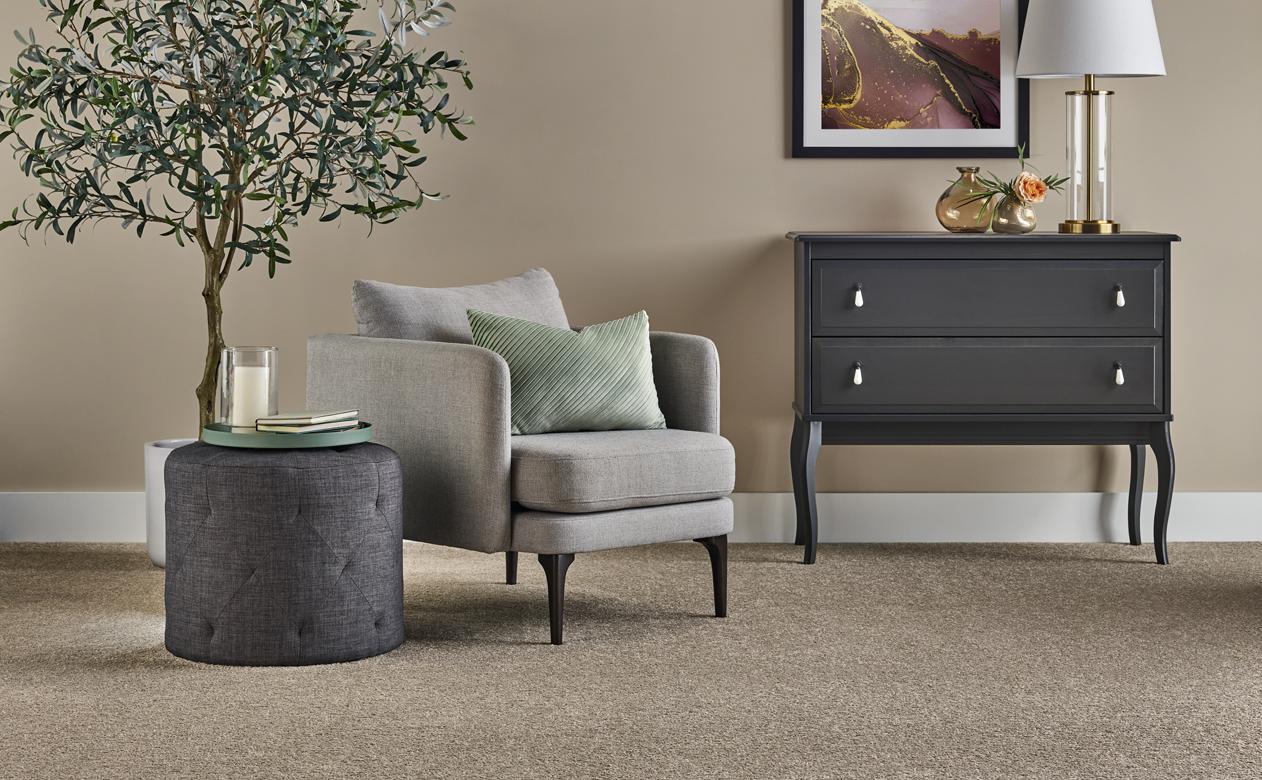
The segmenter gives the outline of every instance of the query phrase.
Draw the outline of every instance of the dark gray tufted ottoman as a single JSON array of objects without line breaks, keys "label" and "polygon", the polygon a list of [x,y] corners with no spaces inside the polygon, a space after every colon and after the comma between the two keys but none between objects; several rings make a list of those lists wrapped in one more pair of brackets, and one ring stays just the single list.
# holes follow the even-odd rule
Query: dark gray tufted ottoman
[{"label": "dark gray tufted ottoman", "polygon": [[371,442],[344,447],[285,450],[236,449],[197,443],[173,451],[166,463],[166,648],[175,655],[200,662],[248,665],[294,665],[350,661],[384,653],[400,645],[404,638],[403,616],[401,470],[396,452]]}]

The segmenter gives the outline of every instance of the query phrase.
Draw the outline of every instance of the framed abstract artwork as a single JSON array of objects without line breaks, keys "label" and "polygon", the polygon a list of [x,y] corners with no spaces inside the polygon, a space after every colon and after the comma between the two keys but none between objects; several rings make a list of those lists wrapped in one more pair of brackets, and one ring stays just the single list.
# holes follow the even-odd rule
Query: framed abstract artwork
[{"label": "framed abstract artwork", "polygon": [[1019,144],[1028,148],[1029,82],[1015,77],[1019,38],[1027,0],[794,0],[793,118],[793,157],[846,157],[901,158],[967,157],[984,158],[1016,157]]}]

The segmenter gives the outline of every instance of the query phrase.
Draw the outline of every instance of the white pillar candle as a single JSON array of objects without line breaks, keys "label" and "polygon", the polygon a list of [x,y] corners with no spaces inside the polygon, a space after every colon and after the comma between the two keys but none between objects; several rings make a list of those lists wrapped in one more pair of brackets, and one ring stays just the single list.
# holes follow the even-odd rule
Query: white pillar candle
[{"label": "white pillar candle", "polygon": [[229,424],[234,427],[247,427],[253,429],[258,418],[269,416],[268,368],[260,366],[234,366],[232,376],[232,400]]}]

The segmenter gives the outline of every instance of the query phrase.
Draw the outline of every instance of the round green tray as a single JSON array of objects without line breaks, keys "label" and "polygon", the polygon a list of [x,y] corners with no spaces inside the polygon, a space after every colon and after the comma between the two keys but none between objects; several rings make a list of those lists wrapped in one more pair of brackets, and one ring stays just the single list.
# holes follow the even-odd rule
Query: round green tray
[{"label": "round green tray", "polygon": [[372,425],[361,421],[358,428],[341,431],[305,433],[277,433],[267,432],[241,433],[233,432],[228,425],[217,422],[203,427],[203,442],[219,446],[244,448],[292,449],[343,446],[369,441],[372,436]]}]

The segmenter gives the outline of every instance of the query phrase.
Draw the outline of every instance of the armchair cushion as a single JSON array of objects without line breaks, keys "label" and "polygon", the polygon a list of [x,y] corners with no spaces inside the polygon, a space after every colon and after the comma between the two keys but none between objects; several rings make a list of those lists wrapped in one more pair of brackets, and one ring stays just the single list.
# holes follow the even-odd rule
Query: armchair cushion
[{"label": "armchair cushion", "polygon": [[723,498],[665,506],[576,514],[529,511],[514,512],[512,550],[521,552],[548,554],[589,552],[633,546],[699,539],[729,534],[733,527],[733,506],[729,498]]},{"label": "armchair cushion", "polygon": [[545,269],[533,269],[520,275],[488,284],[449,288],[428,288],[401,286],[375,281],[355,280],[353,288],[352,302],[360,336],[469,344],[474,343],[465,310],[473,308],[568,329],[569,325],[558,291],[550,274]]},{"label": "armchair cushion", "polygon": [[505,359],[511,375],[511,417],[513,434],[535,434],[569,431],[600,431],[638,429],[662,429],[666,427],[655,388],[647,316],[643,311],[622,319],[584,328],[581,332],[471,309],[467,310],[475,345],[491,350]]},{"label": "armchair cushion", "polygon": [[717,435],[686,430],[648,430],[560,433],[511,437],[511,496],[520,506],[545,512],[584,513],[700,501],[725,496],[734,489],[735,465],[734,450],[727,440]]}]

